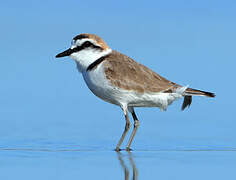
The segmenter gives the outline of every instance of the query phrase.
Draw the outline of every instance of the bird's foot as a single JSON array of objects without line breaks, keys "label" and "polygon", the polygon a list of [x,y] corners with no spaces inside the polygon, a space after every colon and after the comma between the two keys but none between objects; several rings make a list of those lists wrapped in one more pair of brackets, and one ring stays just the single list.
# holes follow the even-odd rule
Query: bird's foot
[{"label": "bird's foot", "polygon": [[134,150],[129,147],[126,147],[126,151],[132,151]]},{"label": "bird's foot", "polygon": [[122,151],[120,150],[123,150],[118,147],[117,146],[114,150],[118,152]]}]

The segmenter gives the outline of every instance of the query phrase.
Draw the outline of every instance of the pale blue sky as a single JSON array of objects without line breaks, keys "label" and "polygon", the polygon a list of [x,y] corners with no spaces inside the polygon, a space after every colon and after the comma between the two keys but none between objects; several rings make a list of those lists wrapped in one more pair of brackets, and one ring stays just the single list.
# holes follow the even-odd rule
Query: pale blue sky
[{"label": "pale blue sky", "polygon": [[236,129],[235,113],[235,100],[234,91],[236,87],[235,83],[236,5],[236,1],[207,1],[203,0],[197,1],[79,1],[68,0],[70,1],[7,1],[1,2],[0,13],[0,60],[0,118],[1,122],[0,131],[0,145],[9,147],[33,145],[40,146],[35,142],[45,142],[52,143],[56,146],[57,142],[84,147],[96,147],[110,149],[114,148],[123,130],[125,123],[122,112],[119,108],[104,102],[93,95],[86,86],[81,75],[77,73],[75,63],[68,58],[62,59],[55,59],[56,54],[69,47],[72,37],[80,33],[94,33],[100,36],[113,48],[137,60],[172,81],[198,89],[215,92],[217,96],[213,99],[194,97],[191,108],[183,112],[180,111],[182,101],[175,102],[166,112],[161,112],[156,108],[140,108],[136,111],[142,124],[132,147],[141,149],[154,148],[172,148],[185,146],[190,147],[194,146],[235,147]]}]

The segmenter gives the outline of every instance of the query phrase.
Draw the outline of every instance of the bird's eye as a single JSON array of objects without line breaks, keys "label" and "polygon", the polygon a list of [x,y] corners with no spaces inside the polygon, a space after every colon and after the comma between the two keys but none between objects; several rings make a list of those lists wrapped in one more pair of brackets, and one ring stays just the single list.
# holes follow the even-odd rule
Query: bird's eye
[{"label": "bird's eye", "polygon": [[87,47],[91,46],[91,42],[87,41],[82,44],[84,45],[82,46]]}]

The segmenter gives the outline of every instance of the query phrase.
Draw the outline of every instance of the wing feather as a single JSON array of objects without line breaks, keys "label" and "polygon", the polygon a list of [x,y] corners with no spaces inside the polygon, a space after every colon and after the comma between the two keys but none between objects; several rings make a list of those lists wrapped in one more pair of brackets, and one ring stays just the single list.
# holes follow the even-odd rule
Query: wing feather
[{"label": "wing feather", "polygon": [[128,90],[134,90],[140,93],[149,92],[173,92],[177,87],[181,87],[179,85],[168,80],[153,71],[145,66],[135,61],[129,57],[118,52],[113,50],[110,56],[108,56],[104,62],[105,72],[106,76],[110,81],[112,85]]}]

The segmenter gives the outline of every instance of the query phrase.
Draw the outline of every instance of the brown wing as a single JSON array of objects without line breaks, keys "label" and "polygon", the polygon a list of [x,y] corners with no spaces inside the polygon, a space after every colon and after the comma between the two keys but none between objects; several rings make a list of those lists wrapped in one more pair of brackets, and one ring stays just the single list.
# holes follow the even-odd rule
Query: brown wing
[{"label": "brown wing", "polygon": [[145,66],[122,54],[116,51],[113,51],[106,59],[104,62],[105,72],[106,76],[114,86],[115,86],[128,90],[134,89],[136,91],[140,93],[147,92],[173,92],[173,90],[180,86],[164,78],[151,70]]}]

